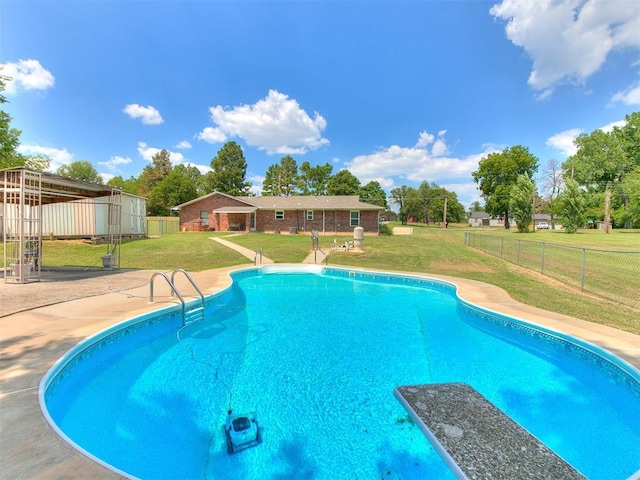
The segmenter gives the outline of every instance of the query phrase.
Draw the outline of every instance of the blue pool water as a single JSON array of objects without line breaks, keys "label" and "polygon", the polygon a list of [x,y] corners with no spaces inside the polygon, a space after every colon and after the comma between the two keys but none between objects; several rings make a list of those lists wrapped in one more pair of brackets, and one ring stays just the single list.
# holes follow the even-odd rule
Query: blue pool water
[{"label": "blue pool water", "polygon": [[[449,479],[453,476],[393,396],[394,386],[462,381],[474,387],[590,479],[625,479],[640,468],[640,377],[637,370],[549,334],[536,332],[513,319],[505,319],[459,303],[451,286],[421,279],[326,268],[323,274],[305,273],[269,274],[258,268],[235,273],[233,286],[207,302],[207,318],[184,329],[178,341],[175,330],[182,324],[178,311],[128,322],[124,329],[112,330],[78,347],[42,381],[41,399],[53,425],[81,450],[125,474],[139,478],[258,479],[378,479],[391,472],[403,479]],[[256,410],[265,438],[260,445],[229,457],[226,452],[222,426],[229,406],[238,412]]]}]

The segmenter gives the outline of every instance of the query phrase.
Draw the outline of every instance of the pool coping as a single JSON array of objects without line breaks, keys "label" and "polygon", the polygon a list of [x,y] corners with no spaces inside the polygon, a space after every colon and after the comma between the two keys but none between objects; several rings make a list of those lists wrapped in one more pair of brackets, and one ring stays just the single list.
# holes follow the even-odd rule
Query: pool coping
[{"label": "pool coping", "polygon": [[[154,287],[156,303],[148,304],[149,284],[140,285],[138,280],[135,287],[85,298],[81,298],[35,308],[3,317],[0,321],[0,335],[2,359],[0,366],[0,428],[3,433],[0,437],[0,460],[5,478],[45,478],[60,477],[123,478],[83,456],[59,437],[44,419],[38,401],[38,385],[45,373],[73,345],[94,334],[126,319],[175,304],[176,300],[169,297],[169,287],[157,281]],[[481,282],[441,275],[419,274],[412,272],[392,272],[437,279],[456,284],[459,298],[485,309],[521,319],[536,325],[571,335],[605,349],[640,369],[640,336],[522,304],[513,300],[503,289]],[[249,264],[191,273],[205,294],[212,294],[231,285],[230,272],[254,266]],[[82,284],[80,279],[69,283],[70,292],[77,293]],[[16,296],[24,293],[23,285],[8,285]],[[180,291],[189,292],[189,285],[178,283]],[[25,294],[24,304],[27,309],[31,300]],[[154,271],[138,272],[150,278]],[[377,271],[358,267],[353,270]]]}]

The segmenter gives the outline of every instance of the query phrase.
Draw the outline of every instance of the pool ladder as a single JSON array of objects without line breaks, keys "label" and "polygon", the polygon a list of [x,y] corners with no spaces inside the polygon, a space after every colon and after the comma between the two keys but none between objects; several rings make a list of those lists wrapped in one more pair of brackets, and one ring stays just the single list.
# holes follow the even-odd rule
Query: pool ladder
[{"label": "pool ladder", "polygon": [[[178,339],[180,330],[181,330],[193,322],[204,319],[204,312],[205,308],[204,299],[204,295],[190,275],[183,269],[177,269],[172,271],[170,279],[165,272],[155,272],[152,276],[150,282],[150,295],[149,302],[154,303],[154,281],[157,276],[163,277],[167,282],[175,296],[180,300],[182,309],[182,325],[178,331]],[[175,284],[175,277],[177,273],[182,273],[196,290],[200,297],[200,305],[187,310],[186,303],[183,297],[178,290]]]}]

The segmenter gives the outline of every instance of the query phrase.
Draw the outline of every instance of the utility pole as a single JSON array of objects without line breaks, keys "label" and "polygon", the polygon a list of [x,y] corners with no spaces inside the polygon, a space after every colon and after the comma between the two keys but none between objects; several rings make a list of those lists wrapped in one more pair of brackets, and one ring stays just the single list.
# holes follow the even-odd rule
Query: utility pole
[{"label": "utility pole", "polygon": [[447,228],[447,203],[448,199],[446,196],[444,199],[444,207],[443,218],[443,222],[444,228]]}]

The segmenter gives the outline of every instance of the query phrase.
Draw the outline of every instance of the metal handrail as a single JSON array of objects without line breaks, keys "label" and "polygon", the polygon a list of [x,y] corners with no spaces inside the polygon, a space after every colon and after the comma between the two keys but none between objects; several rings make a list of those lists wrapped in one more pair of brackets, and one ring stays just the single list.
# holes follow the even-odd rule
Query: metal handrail
[{"label": "metal handrail", "polygon": [[154,293],[153,295],[154,280],[158,275],[162,276],[167,282],[172,290],[180,300],[182,305],[182,313],[183,323],[185,322],[186,308],[184,299],[168,276],[163,272],[155,272],[152,276],[150,282],[150,295],[149,302],[153,303]]},{"label": "metal handrail", "polygon": [[[183,269],[177,269],[172,271],[171,278],[171,282],[175,287],[175,281],[174,281],[176,273],[183,273],[188,280],[196,290],[200,296],[201,300],[201,304],[204,309],[204,295],[190,275]],[[177,288],[175,291],[177,292]]]},{"label": "metal handrail", "polygon": [[314,254],[314,264],[317,264],[317,252],[320,251],[324,256],[324,261],[326,266],[328,266],[328,254],[327,254],[319,247],[315,249]]},{"label": "metal handrail", "polygon": [[263,258],[263,249],[261,248],[257,248],[255,253],[254,260],[254,266],[258,265],[257,264],[257,260],[259,254],[260,257],[260,264],[262,264]]}]

